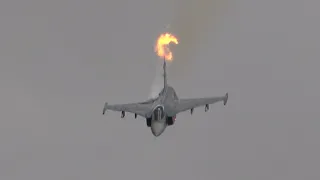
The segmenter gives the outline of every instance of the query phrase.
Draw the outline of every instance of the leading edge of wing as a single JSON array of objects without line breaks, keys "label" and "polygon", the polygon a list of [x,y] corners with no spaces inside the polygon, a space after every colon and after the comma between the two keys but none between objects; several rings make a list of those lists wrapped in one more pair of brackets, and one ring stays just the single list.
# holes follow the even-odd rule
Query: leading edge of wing
[{"label": "leading edge of wing", "polygon": [[109,105],[106,101],[103,110],[103,114],[102,112],[103,116],[107,110],[118,111],[128,112],[133,113],[139,115],[143,117],[147,117],[146,116],[149,112],[151,108],[151,104],[149,103],[144,104],[138,103],[123,104],[119,104]]},{"label": "leading edge of wing", "polygon": [[203,106],[216,103],[222,101],[224,105],[226,105],[228,100],[228,93],[227,93],[223,96],[212,97],[200,98],[196,98],[184,99],[180,99],[175,108],[176,113],[177,113],[191,109],[201,106]]}]

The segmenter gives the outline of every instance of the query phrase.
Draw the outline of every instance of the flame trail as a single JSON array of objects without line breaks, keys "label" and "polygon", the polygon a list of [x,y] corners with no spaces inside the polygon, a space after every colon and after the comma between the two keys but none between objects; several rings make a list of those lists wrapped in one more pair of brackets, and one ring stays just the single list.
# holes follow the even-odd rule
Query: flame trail
[{"label": "flame trail", "polygon": [[178,44],[178,42],[177,38],[173,35],[169,33],[164,33],[159,36],[157,42],[155,46],[155,51],[159,57],[163,57],[167,60],[172,61],[172,53],[168,47],[170,43],[173,43]]},{"label": "flame trail", "polygon": [[[172,61],[173,59],[173,53],[171,52],[169,47],[170,43],[178,44],[179,43],[177,38],[173,35],[169,33],[163,33],[158,37],[154,50],[161,59],[165,58],[168,61]],[[156,98],[163,87],[163,82],[162,84],[163,79],[162,74],[163,72],[161,64],[160,66],[160,62],[162,63],[162,61],[158,61],[159,63],[159,65],[157,62],[156,76],[153,82],[153,84],[151,88],[150,98]]]}]

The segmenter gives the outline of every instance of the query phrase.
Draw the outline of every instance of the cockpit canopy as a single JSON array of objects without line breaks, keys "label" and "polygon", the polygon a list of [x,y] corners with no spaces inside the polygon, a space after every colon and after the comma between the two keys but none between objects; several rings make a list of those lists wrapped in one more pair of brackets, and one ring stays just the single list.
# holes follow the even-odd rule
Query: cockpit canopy
[{"label": "cockpit canopy", "polygon": [[165,114],[164,115],[164,110],[162,106],[158,106],[158,107],[154,109],[153,114],[153,119],[156,120],[160,120],[164,118]]}]

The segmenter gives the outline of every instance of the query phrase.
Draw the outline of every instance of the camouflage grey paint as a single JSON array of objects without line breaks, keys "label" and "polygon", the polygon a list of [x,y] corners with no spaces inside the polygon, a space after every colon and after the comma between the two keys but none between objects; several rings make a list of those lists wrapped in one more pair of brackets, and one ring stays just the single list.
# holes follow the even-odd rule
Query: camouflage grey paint
[{"label": "camouflage grey paint", "polygon": [[[158,136],[162,134],[167,126],[168,122],[167,121],[168,118],[174,118],[179,113],[190,109],[192,115],[192,113],[194,108],[201,106],[205,106],[205,111],[209,110],[209,104],[212,104],[221,101],[226,105],[228,98],[228,92],[223,96],[202,98],[184,99],[180,99],[175,91],[173,87],[172,87],[167,84],[166,61],[164,58],[163,68],[163,72],[164,82],[163,88],[157,97],[153,99],[148,99],[147,101],[135,103],[110,105],[106,102],[103,110],[103,114],[105,114],[106,110],[121,111],[121,117],[124,118],[126,112],[134,113],[136,118],[138,115],[146,118],[146,121],[151,118],[151,130],[154,136]],[[155,113],[155,109],[160,106],[162,106],[161,110],[164,115],[164,117],[160,119],[156,119],[153,115]]]}]

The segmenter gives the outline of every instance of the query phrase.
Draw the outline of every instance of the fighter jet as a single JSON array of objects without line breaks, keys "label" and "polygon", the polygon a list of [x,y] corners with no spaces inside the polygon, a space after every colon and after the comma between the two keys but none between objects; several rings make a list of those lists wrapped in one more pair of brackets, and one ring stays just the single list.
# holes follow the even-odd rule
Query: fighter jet
[{"label": "fighter jet", "polygon": [[228,92],[223,96],[210,97],[196,98],[179,98],[173,87],[167,84],[166,61],[164,57],[163,68],[163,77],[164,81],[163,88],[159,94],[156,98],[147,100],[142,102],[123,104],[118,104],[110,105],[106,102],[103,109],[103,116],[107,110],[109,110],[121,112],[121,118],[124,118],[126,112],[134,114],[135,119],[138,115],[142,117],[146,120],[146,124],[151,130],[152,134],[156,137],[160,136],[163,133],[167,126],[172,126],[175,122],[177,114],[185,111],[190,110],[190,113],[193,114],[194,108],[204,106],[206,113],[209,109],[209,104],[213,104],[221,101],[225,106],[228,99]]}]

